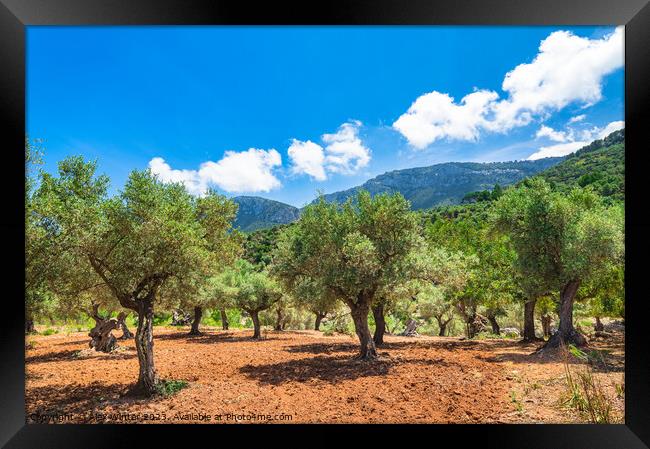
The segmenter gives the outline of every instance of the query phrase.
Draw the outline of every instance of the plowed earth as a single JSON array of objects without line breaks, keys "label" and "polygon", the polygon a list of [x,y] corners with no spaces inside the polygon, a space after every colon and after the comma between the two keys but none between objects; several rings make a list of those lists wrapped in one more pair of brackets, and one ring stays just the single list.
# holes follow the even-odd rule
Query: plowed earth
[{"label": "plowed earth", "polygon": [[[541,355],[532,354],[537,345],[524,345],[511,340],[465,341],[457,338],[385,336],[386,344],[379,349],[380,359],[371,363],[355,359],[358,349],[357,340],[345,335],[325,336],[315,331],[265,332],[261,341],[250,340],[251,330],[224,331],[205,328],[201,336],[189,337],[184,329],[155,328],[155,367],[161,379],[185,380],[189,385],[172,396],[147,399],[127,394],[137,378],[138,364],[133,341],[119,341],[120,347],[110,355],[89,350],[86,333],[29,337],[26,352],[26,410],[28,422],[117,422],[178,423],[195,422],[218,423],[235,422],[318,423],[474,423],[587,422],[587,417],[560,403],[566,391],[563,358],[557,353]],[[605,349],[605,365],[596,375],[612,400],[617,419],[623,419],[623,399],[616,396],[616,385],[623,383],[623,342],[621,335],[605,342],[592,342],[592,347]],[[572,358],[569,362],[572,369],[581,369],[585,363]]]}]

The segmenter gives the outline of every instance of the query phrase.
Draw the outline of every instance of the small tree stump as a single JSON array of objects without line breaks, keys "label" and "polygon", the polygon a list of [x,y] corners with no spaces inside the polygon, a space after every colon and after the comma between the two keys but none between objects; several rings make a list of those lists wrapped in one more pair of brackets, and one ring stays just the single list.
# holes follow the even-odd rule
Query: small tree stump
[{"label": "small tree stump", "polygon": [[412,319],[410,319],[405,329],[401,334],[403,336],[413,337],[418,336],[418,334],[416,330],[419,325],[419,324],[416,320]]},{"label": "small tree stump", "polygon": [[174,326],[180,326],[191,325],[192,320],[190,314],[186,313],[179,309],[173,310],[171,325]]},{"label": "small tree stump", "polygon": [[119,325],[117,319],[113,318],[106,320],[102,320],[101,322],[97,322],[96,326],[88,334],[91,338],[89,346],[97,351],[109,353],[113,351],[117,346],[117,340],[112,333],[112,330],[117,329]]}]

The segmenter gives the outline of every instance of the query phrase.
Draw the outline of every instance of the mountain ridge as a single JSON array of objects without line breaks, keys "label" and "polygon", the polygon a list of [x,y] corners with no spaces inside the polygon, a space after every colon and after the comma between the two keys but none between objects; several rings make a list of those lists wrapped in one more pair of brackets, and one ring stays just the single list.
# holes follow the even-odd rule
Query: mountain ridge
[{"label": "mountain ridge", "polygon": [[[342,202],[355,195],[360,189],[368,190],[371,194],[400,192],[410,201],[414,210],[430,208],[439,205],[460,203],[466,193],[478,190],[491,189],[496,183],[504,186],[513,184],[529,176],[540,172],[562,161],[565,157],[557,157],[530,161],[526,160],[505,162],[448,162],[426,166],[388,171],[352,188],[323,195],[325,201]],[[250,232],[292,222],[299,218],[301,209],[285,203],[256,196],[239,196],[231,198],[239,207],[234,226],[245,232]]]}]

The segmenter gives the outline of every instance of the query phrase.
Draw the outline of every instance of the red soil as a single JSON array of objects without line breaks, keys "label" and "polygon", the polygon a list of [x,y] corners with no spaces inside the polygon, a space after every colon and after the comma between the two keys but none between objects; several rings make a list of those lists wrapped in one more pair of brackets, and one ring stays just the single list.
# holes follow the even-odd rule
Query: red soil
[{"label": "red soil", "polygon": [[[380,359],[374,362],[355,360],[358,349],[357,340],[347,336],[326,336],[314,331],[266,332],[262,341],[250,340],[251,331],[232,331],[204,330],[201,336],[189,337],[186,330],[155,328],[155,357],[157,370],[161,378],[187,381],[190,385],[173,396],[151,399],[137,398],[125,394],[137,379],[138,364],[133,341],[120,342],[121,348],[112,354],[98,353],[88,349],[88,338],[85,333],[28,337],[32,347],[26,350],[26,410],[29,422],[42,421],[61,414],[60,422],[235,422],[412,423],[584,422],[585,418],[559,404],[564,388],[564,367],[559,357],[531,355],[535,345],[522,345],[512,341],[462,341],[456,338],[387,336],[385,346],[379,349]],[[618,342],[609,357],[609,372],[599,373],[613,397],[614,383],[622,383],[622,342]],[[622,416],[622,401],[615,398],[617,415]]]}]

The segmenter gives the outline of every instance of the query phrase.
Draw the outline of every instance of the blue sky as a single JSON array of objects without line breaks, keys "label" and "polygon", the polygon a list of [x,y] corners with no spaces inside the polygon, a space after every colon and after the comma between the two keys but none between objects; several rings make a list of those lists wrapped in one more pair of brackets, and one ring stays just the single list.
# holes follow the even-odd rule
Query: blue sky
[{"label": "blue sky", "polygon": [[99,160],[100,171],[110,175],[114,192],[120,189],[131,170],[151,167],[163,180],[184,182],[196,195],[209,186],[230,196],[257,195],[301,206],[315,198],[317,191],[330,192],[351,187],[386,171],[450,161],[506,161],[565,154],[624,124],[623,30],[610,27],[428,27],[29,27],[27,35],[27,133],[46,142],[45,170],[55,171],[57,161],[73,153]]}]

